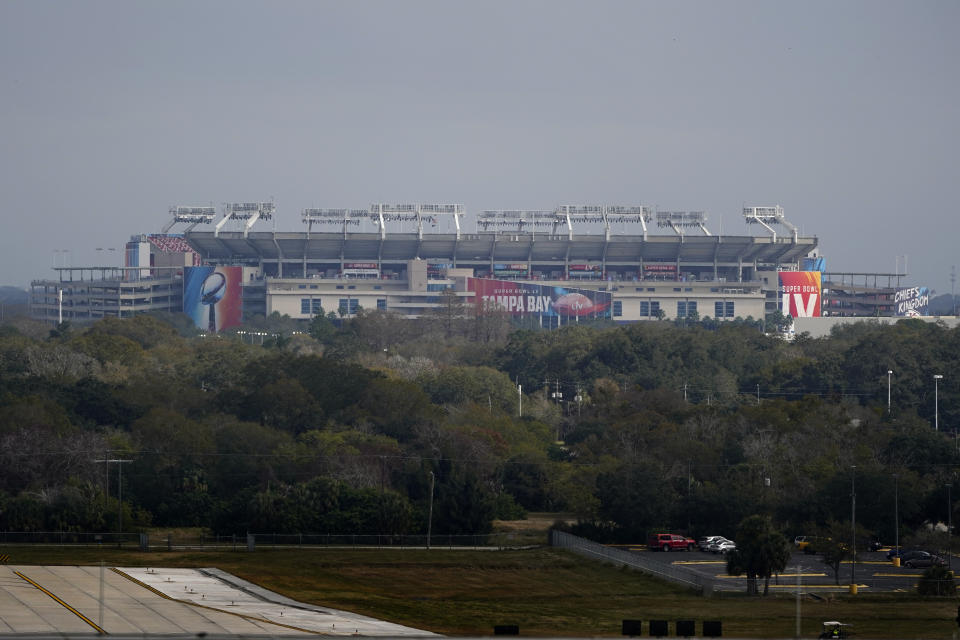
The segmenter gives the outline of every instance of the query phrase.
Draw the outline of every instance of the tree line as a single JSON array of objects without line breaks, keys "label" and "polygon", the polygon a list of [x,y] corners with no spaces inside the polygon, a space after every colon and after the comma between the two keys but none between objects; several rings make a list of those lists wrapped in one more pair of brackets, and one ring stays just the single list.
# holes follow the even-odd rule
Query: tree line
[{"label": "tree line", "polygon": [[[760,513],[792,536],[850,519],[850,482],[856,481],[857,519],[865,537],[923,536],[928,524],[948,520],[954,506],[946,498],[958,464],[958,385],[951,375],[960,356],[960,331],[911,319],[889,327],[866,323],[841,328],[825,339],[802,336],[791,342],[763,334],[756,323],[652,322],[620,326],[594,320],[549,331],[516,323],[499,313],[470,313],[451,299],[421,321],[404,320],[385,312],[362,312],[352,319],[322,313],[306,324],[278,316],[253,319],[236,334],[199,334],[179,315],[105,319],[85,327],[46,327],[20,319],[0,326],[0,530],[110,531],[119,513],[128,527],[203,527],[217,533],[265,532],[397,535],[426,532],[434,475],[433,533],[454,535],[490,532],[494,520],[520,518],[528,511],[568,512],[577,518],[576,533],[608,541],[637,542],[656,529],[733,536],[743,519]],[[123,502],[118,501],[118,473],[122,474]],[[131,460],[119,469],[109,459]]]}]

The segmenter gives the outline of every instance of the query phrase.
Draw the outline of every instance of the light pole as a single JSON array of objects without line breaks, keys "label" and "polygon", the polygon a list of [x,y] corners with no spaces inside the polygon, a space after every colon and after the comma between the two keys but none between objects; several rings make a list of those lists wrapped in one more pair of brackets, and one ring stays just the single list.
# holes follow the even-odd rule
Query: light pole
[{"label": "light pole", "polygon": [[898,474],[894,474],[895,484],[895,544],[896,556],[899,560],[900,553],[899,548],[899,527],[898,504]]},{"label": "light pole", "polygon": [[951,531],[952,527],[952,508],[951,493],[952,483],[947,483],[948,511],[948,525],[947,529],[948,537],[947,549],[948,561],[948,569],[952,572],[952,553],[951,549],[952,535]]},{"label": "light pole", "polygon": [[852,556],[851,565],[851,574],[850,593],[855,595],[857,587],[855,578],[856,558],[856,527],[855,520],[856,516],[855,485],[855,475],[856,465],[853,465],[851,479],[851,506],[852,510],[851,515],[852,530],[851,551]]},{"label": "light pole", "polygon": [[431,543],[432,521],[433,502],[435,477],[434,472],[430,471],[429,473],[430,477],[430,495],[428,515],[427,549],[429,550]]},{"label": "light pole", "polygon": [[935,382],[935,430],[939,431],[938,430],[938,385],[940,380],[944,378],[942,374],[934,374],[933,378]]},{"label": "light pole", "polygon": [[891,378],[893,371],[888,369],[887,373],[888,379],[888,396],[887,400],[888,410],[888,416],[891,411]]}]

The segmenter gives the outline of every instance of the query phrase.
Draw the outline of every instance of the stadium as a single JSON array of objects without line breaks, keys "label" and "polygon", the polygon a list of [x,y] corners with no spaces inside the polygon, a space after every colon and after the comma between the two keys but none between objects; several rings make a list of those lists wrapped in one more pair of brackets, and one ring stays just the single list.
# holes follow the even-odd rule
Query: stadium
[{"label": "stadium", "polygon": [[[762,230],[762,235],[715,235],[709,231],[704,211],[655,211],[648,207],[612,205],[561,206],[548,210],[488,210],[469,215],[461,204],[374,204],[365,209],[302,209],[303,231],[262,231],[255,228],[274,219],[275,205],[271,202],[225,204],[220,214],[212,207],[171,206],[163,233],[135,236],[127,243],[123,267],[60,267],[57,279],[31,283],[31,309],[33,316],[53,321],[122,317],[148,311],[184,311],[194,316],[199,327],[221,329],[258,314],[278,313],[302,320],[332,310],[347,318],[362,310],[388,310],[413,319],[441,306],[440,293],[449,290],[464,302],[493,306],[511,315],[535,317],[542,326],[555,326],[597,316],[623,322],[693,317],[718,319],[757,318],[781,308],[784,272],[823,272],[823,260],[817,256],[818,237],[801,237],[779,206],[743,207],[744,221]],[[888,274],[885,288],[874,275],[874,301],[886,310],[903,274]],[[215,301],[200,281],[191,287],[190,276],[209,278],[211,271],[221,273]],[[580,296],[574,304],[557,303],[561,296]],[[548,298],[551,302],[530,308],[534,301]],[[817,311],[822,295],[817,275]],[[170,233],[178,224],[185,227],[181,233]]]}]

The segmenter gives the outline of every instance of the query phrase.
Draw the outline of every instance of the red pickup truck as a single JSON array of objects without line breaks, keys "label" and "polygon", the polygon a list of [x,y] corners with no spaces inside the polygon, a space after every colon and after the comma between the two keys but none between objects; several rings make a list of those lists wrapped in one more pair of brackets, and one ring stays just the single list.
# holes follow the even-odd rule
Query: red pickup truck
[{"label": "red pickup truck", "polygon": [[663,533],[650,535],[648,542],[648,548],[653,551],[659,551],[683,550],[692,551],[696,548],[697,544],[695,540],[675,534]]}]

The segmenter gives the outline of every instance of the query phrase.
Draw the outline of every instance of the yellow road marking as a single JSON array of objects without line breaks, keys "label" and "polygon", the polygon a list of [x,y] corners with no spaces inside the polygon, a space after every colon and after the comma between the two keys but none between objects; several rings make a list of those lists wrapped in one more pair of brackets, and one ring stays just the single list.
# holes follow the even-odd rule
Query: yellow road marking
[{"label": "yellow road marking", "polygon": [[[817,585],[803,584],[800,589],[849,589],[849,584],[834,585],[836,584],[828,585]],[[796,585],[784,584],[777,584],[779,585],[770,584],[770,588],[792,589],[796,589]],[[858,589],[868,588],[868,585],[862,584],[857,584]]]},{"label": "yellow road marking", "polygon": [[[741,578],[746,580],[746,576],[742,575],[736,576],[723,574],[714,576],[715,578],[734,579]],[[827,573],[801,573],[800,576],[813,577],[825,577]],[[791,578],[795,578],[797,574],[795,573],[781,573],[780,578],[785,580]],[[762,580],[762,578],[758,578],[758,580]]]},{"label": "yellow road marking", "polygon": [[703,561],[675,561],[670,564],[677,565],[693,565],[726,564],[726,561],[714,561],[707,560]]},{"label": "yellow road marking", "polygon": [[874,573],[873,576],[876,577],[919,577],[923,575],[920,573]]},{"label": "yellow road marking", "polygon": [[125,578],[165,599],[205,609],[233,615],[245,619],[261,622],[316,635],[331,635],[323,632],[289,625],[258,617],[208,606],[191,601],[174,598],[116,568],[111,567],[112,571]]},{"label": "yellow road marking", "polygon": [[104,634],[108,633],[81,613],[51,592],[19,571],[14,571],[15,574],[35,587],[50,597],[62,606],[74,614],[93,628],[99,633]]}]

